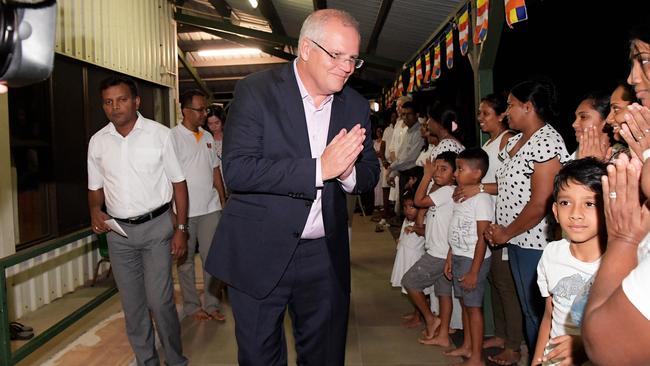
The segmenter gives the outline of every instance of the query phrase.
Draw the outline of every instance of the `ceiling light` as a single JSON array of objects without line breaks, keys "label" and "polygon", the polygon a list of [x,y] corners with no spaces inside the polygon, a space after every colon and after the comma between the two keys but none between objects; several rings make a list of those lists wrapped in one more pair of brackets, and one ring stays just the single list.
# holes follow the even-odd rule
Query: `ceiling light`
[{"label": "ceiling light", "polygon": [[231,56],[229,57],[246,56],[252,56],[261,54],[262,52],[261,50],[254,48],[228,48],[226,49],[210,49],[202,50],[198,51],[198,55],[202,57],[224,57]]},{"label": "ceiling light", "polygon": [[249,2],[252,7],[253,8],[257,8],[258,6],[258,1],[256,0],[249,0]]}]

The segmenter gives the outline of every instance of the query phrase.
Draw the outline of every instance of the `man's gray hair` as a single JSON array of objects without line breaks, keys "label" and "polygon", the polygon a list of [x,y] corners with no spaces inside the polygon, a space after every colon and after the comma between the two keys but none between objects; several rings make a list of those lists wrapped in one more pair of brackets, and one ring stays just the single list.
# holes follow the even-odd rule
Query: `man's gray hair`
[{"label": "man's gray hair", "polygon": [[322,9],[312,13],[307,17],[303,23],[300,33],[298,45],[300,46],[304,38],[308,38],[318,43],[322,41],[325,32],[325,28],[329,21],[333,20],[337,20],[347,27],[353,27],[360,36],[359,23],[352,15],[345,11],[337,9]]}]

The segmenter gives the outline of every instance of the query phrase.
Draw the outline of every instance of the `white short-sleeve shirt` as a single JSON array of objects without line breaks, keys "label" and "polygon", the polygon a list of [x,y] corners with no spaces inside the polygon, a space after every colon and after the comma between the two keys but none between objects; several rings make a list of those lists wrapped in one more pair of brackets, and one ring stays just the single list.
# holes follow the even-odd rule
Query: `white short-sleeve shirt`
[{"label": "white short-sleeve shirt", "polygon": [[184,181],[185,177],[179,164],[171,142],[170,129],[161,124],[143,117],[138,112],[138,118],[133,128],[125,138],[119,134],[111,122],[92,136],[89,143],[87,160],[88,168],[88,190],[97,190],[103,188],[107,210],[110,216],[118,218],[130,218],[148,213],[171,201],[173,191],[172,184]]},{"label": "white short-sleeve shirt", "polygon": [[429,194],[434,205],[428,208],[425,218],[425,244],[426,252],[433,257],[446,259],[449,248],[447,237],[449,226],[451,221],[454,203],[452,197],[455,186],[444,186]]},{"label": "white short-sleeve shirt", "polygon": [[577,295],[584,291],[585,286],[589,286],[600,265],[600,259],[593,262],[584,262],[574,257],[570,250],[570,243],[566,239],[550,242],[546,247],[538,264],[537,271],[538,275],[537,282],[540,292],[543,297],[553,296],[553,308],[550,338],[554,338],[563,335],[580,335],[580,328],[572,317],[571,308]]},{"label": "white short-sleeve shirt", "polygon": [[633,269],[623,281],[622,286],[624,292],[632,304],[650,321],[650,292],[648,289],[648,279],[650,279],[650,232],[642,241],[639,245],[637,252],[638,258],[638,262],[637,267]]},{"label": "white short-sleeve shirt", "polygon": [[[461,202],[454,203],[453,214],[448,234],[448,239],[453,255],[474,258],[474,253],[478,239],[477,226],[477,221],[486,221],[493,222],[494,218],[494,204],[489,194],[485,193],[481,193]],[[491,251],[487,247],[484,258],[490,257]]]},{"label": "white short-sleeve shirt", "polygon": [[214,146],[214,140],[210,133],[199,127],[198,132],[199,137],[197,141],[197,135],[182,124],[179,124],[171,130],[173,146],[184,174],[186,178],[189,197],[189,206],[188,217],[194,217],[214,212],[222,209],[218,193],[214,186],[214,169],[219,167],[219,162]]}]

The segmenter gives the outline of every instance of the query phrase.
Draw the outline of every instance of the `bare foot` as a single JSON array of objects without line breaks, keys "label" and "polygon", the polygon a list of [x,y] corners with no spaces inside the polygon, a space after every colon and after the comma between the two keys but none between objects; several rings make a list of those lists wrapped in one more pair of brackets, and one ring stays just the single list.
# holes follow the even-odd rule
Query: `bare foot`
[{"label": "bare foot", "polygon": [[444,356],[459,357],[470,358],[472,353],[470,348],[458,348],[453,350],[443,352]]},{"label": "bare foot", "polygon": [[521,352],[506,348],[500,353],[496,355],[492,356],[488,356],[489,360],[499,365],[509,365],[518,363],[521,357]]},{"label": "bare foot", "polygon": [[222,322],[224,322],[226,318],[225,319],[225,315],[223,315],[217,308],[217,310],[210,312],[209,317],[212,319]]},{"label": "bare foot", "polygon": [[431,324],[427,324],[426,323],[425,328],[422,332],[422,335],[424,339],[430,340],[430,339],[434,338],[441,323],[441,319],[439,317],[435,316],[434,317],[433,321]]},{"label": "bare foot", "polygon": [[482,348],[483,347],[484,349],[489,348],[503,348],[505,347],[505,343],[504,339],[495,336],[484,340]]},{"label": "bare foot", "polygon": [[427,345],[434,345],[443,347],[447,348],[451,346],[453,344],[452,343],[448,335],[438,334],[438,335],[430,339],[422,338],[419,339],[419,343]]},{"label": "bare foot", "polygon": [[203,321],[204,320],[208,320],[211,318],[210,315],[203,310],[201,309],[198,310],[192,314],[192,318],[195,320]]},{"label": "bare foot", "polygon": [[424,323],[420,320],[419,316],[417,317],[415,317],[410,320],[403,323],[403,326],[407,328],[415,328],[420,326]]}]

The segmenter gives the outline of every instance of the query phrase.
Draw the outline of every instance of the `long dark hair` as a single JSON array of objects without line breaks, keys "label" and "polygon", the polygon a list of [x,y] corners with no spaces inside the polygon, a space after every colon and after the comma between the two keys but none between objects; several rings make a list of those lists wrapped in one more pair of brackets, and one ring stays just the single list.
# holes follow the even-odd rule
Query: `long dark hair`
[{"label": "long dark hair", "polygon": [[557,97],[555,85],[549,80],[540,79],[538,80],[530,80],[522,82],[514,86],[510,92],[513,96],[523,103],[530,102],[538,116],[545,122],[554,122],[558,114],[556,109],[557,101]]}]

